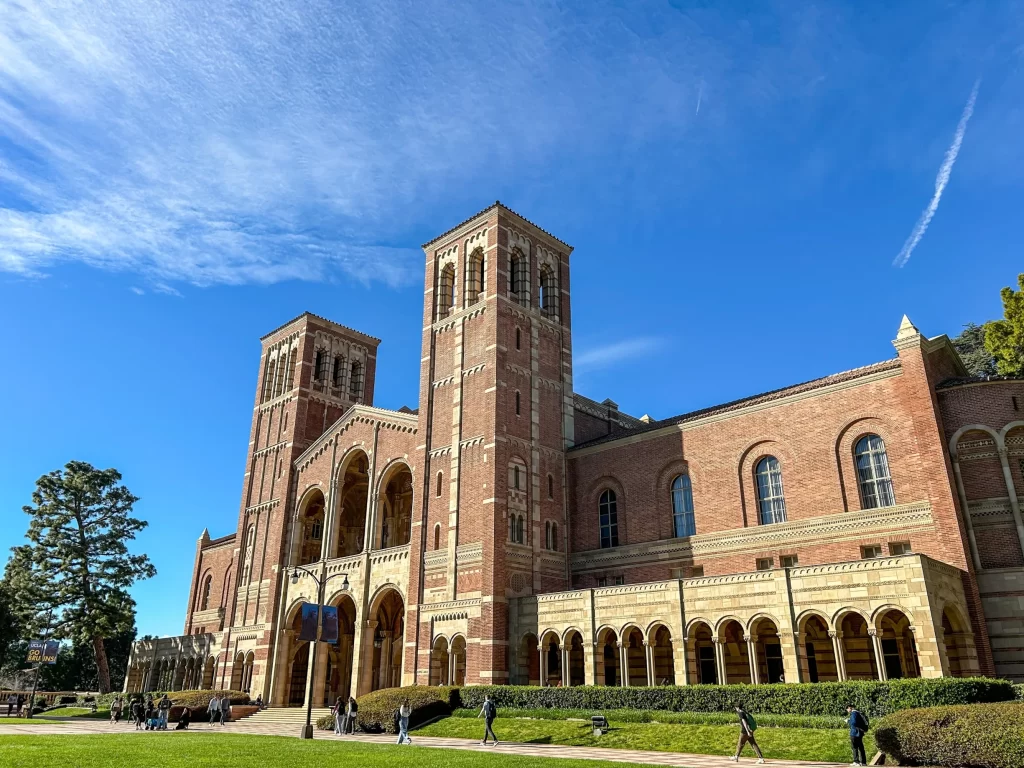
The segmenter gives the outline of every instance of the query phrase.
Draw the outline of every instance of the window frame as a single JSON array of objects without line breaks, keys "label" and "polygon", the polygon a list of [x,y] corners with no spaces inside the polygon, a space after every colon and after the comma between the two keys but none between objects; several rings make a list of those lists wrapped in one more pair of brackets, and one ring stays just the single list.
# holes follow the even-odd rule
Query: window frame
[{"label": "window frame", "polygon": [[692,482],[688,473],[683,472],[674,477],[670,485],[670,496],[672,511],[672,529],[674,539],[696,535],[694,509],[692,494]]},{"label": "window frame", "polygon": [[758,459],[754,467],[754,479],[756,496],[758,504],[758,521],[761,526],[787,522],[787,515],[781,463],[775,455],[766,455]]},{"label": "window frame", "polygon": [[885,555],[881,544],[871,544],[869,545],[861,545],[860,549],[861,553],[861,559],[863,560],[883,558]]},{"label": "window frame", "polygon": [[600,548],[605,549],[619,546],[618,518],[617,509],[617,494],[613,488],[605,488],[599,495],[598,503],[599,521],[599,536]]},{"label": "window frame", "polygon": [[760,572],[765,571],[774,570],[774,557],[763,557],[761,558],[756,558],[756,570]]},{"label": "window frame", "polygon": [[874,509],[894,506],[896,502],[886,445],[884,439],[876,433],[868,433],[858,438],[853,447],[854,467],[862,509]]}]

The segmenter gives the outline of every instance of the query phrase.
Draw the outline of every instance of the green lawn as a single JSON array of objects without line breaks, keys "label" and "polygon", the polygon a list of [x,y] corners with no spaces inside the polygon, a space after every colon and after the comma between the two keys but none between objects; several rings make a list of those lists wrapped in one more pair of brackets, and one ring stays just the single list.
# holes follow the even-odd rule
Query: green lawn
[{"label": "green lawn", "polygon": [[135,768],[141,765],[177,768],[278,768],[282,766],[314,766],[337,765],[364,768],[423,768],[425,764],[458,768],[621,768],[621,764],[586,760],[549,759],[478,753],[462,750],[420,749],[415,747],[365,744],[318,740],[307,742],[294,738],[195,734],[176,734],[60,736],[0,736],[0,765],[21,768]]},{"label": "green lawn", "polygon": [[[739,731],[739,725],[695,725],[615,722],[613,713],[609,715],[611,731],[599,737],[594,736],[589,723],[582,722],[500,718],[495,722],[494,730],[500,740],[514,742],[564,744],[563,745],[724,755],[734,754]],[[758,728],[757,739],[767,759],[785,759],[833,762],[849,762],[852,758],[847,731],[831,729],[786,728]],[[450,717],[428,725],[415,731],[414,735],[480,739],[484,728],[482,720]],[[865,748],[870,760],[876,749],[870,733],[865,739]],[[746,754],[753,755],[748,746]]]},{"label": "green lawn", "polygon": [[89,707],[61,707],[56,709],[46,711],[35,716],[35,718],[54,718],[81,717],[97,719],[110,719],[110,710],[101,708],[94,712]]}]

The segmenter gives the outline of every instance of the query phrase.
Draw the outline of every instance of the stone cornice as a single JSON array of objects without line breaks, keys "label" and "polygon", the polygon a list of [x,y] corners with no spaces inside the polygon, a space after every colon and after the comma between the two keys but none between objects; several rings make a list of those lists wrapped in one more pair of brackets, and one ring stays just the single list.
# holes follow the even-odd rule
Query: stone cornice
[{"label": "stone cornice", "polygon": [[371,424],[378,423],[382,426],[404,432],[416,433],[418,424],[418,414],[405,413],[364,405],[353,405],[343,415],[303,452],[294,460],[293,465],[301,470],[305,468],[314,457],[333,443],[338,436],[354,423],[359,422]]},{"label": "stone cornice", "polygon": [[790,522],[755,526],[687,537],[574,553],[571,560],[572,573],[596,571],[615,567],[634,566],[691,559],[698,556],[706,557],[746,550],[765,549],[817,540],[833,541],[838,537],[858,537],[871,531],[898,528],[902,531],[929,527],[933,525],[930,503],[926,501],[885,508],[856,511]]}]

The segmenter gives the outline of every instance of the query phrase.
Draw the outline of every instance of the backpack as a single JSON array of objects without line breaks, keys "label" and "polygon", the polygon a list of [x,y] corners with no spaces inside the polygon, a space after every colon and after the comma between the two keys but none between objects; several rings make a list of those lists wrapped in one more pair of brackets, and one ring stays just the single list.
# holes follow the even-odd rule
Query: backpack
[{"label": "backpack", "polygon": [[493,701],[488,701],[486,705],[485,717],[492,720],[496,718],[496,707]]},{"label": "backpack", "polygon": [[858,727],[862,731],[862,735],[869,730],[869,722],[868,717],[864,714],[858,711],[859,721]]},{"label": "backpack", "polygon": [[750,713],[745,713],[744,717],[745,717],[748,727],[752,734],[758,727],[755,719]]},{"label": "backpack", "polygon": [[401,716],[400,713],[400,709],[396,709],[393,714],[393,720],[396,730],[399,728]]}]

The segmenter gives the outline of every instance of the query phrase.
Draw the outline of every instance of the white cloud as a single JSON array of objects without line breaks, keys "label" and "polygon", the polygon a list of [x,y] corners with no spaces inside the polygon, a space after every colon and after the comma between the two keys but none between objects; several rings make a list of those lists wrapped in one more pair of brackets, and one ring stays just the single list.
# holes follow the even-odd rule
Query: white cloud
[{"label": "white cloud", "polygon": [[608,367],[624,360],[640,357],[653,353],[662,346],[663,340],[652,337],[637,337],[594,347],[586,348],[581,352],[574,354],[573,361],[574,369],[578,372],[586,372]]},{"label": "white cloud", "polygon": [[937,210],[943,193],[949,181],[952,169],[959,153],[968,123],[973,113],[980,84],[979,80],[975,82],[956,129],[953,140],[945,155],[936,178],[934,194],[900,251],[893,261],[893,266],[902,268],[910,258],[914,250],[924,235]]}]

